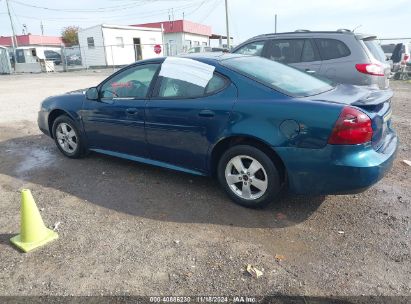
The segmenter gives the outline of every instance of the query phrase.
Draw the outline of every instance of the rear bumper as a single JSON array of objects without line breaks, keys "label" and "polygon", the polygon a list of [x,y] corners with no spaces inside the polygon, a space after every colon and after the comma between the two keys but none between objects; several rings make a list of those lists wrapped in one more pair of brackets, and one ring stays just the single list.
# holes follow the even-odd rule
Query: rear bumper
[{"label": "rear bumper", "polygon": [[338,194],[357,193],[363,191],[377,182],[382,178],[391,167],[396,154],[398,143],[398,137],[394,134],[391,138],[389,143],[385,146],[384,151],[375,151],[370,144],[362,145],[328,145],[322,149],[282,148],[275,148],[275,150],[283,160],[287,171],[288,181],[288,185],[291,192],[299,194]]},{"label": "rear bumper", "polygon": [[49,112],[47,111],[40,110],[38,113],[38,118],[37,120],[39,129],[46,135],[51,137],[51,136],[48,124],[48,118]]}]

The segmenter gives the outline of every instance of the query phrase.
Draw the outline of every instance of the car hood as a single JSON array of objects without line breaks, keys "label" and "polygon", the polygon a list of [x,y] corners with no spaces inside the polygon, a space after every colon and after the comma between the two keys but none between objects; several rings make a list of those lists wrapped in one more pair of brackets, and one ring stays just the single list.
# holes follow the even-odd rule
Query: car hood
[{"label": "car hood", "polygon": [[359,86],[344,84],[338,84],[334,89],[314,96],[308,97],[306,99],[350,105],[359,106],[359,107],[368,106],[375,106],[385,102],[393,96],[393,91],[390,89],[383,90],[377,89],[371,87]]}]

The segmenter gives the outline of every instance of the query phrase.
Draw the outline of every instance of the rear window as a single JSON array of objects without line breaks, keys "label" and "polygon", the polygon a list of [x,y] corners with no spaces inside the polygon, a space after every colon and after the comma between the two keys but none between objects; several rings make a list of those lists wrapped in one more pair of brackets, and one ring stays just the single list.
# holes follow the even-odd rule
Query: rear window
[{"label": "rear window", "polygon": [[244,56],[245,57],[240,57],[228,59],[221,61],[221,64],[239,73],[276,90],[291,96],[299,97],[315,95],[333,89],[333,87],[330,83],[326,82],[294,68],[262,57]]},{"label": "rear window", "polygon": [[315,39],[315,40],[320,52],[320,54],[323,60],[327,60],[340,58],[349,56],[351,53],[348,47],[342,41],[334,39]]},{"label": "rear window", "polygon": [[369,51],[370,51],[374,58],[381,62],[382,62],[386,61],[386,57],[381,47],[377,41],[378,40],[372,39],[374,40],[363,40],[364,43]]}]

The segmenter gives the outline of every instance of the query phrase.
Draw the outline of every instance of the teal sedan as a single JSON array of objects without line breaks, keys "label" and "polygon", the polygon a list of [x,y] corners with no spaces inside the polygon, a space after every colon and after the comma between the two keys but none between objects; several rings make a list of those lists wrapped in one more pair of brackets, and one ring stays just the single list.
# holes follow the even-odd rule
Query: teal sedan
[{"label": "teal sedan", "polygon": [[327,194],[356,193],[369,187],[382,178],[392,165],[398,145],[397,137],[391,126],[391,105],[392,91],[331,83],[277,62],[259,57],[230,54],[210,53],[139,61],[120,70],[95,87],[48,98],[42,103],[38,118],[39,129],[53,138],[59,150],[67,157],[78,158],[92,151],[194,174],[216,177],[228,195],[234,202],[247,207],[262,207],[276,200],[282,187],[299,194]]}]

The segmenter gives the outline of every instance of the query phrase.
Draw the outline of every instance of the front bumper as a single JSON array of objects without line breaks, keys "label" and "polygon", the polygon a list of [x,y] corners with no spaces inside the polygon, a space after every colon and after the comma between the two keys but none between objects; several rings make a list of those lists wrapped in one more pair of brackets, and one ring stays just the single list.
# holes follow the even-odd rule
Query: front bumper
[{"label": "front bumper", "polygon": [[363,145],[328,145],[322,149],[284,148],[275,148],[275,150],[283,161],[287,170],[288,184],[290,191],[297,194],[337,194],[358,193],[368,188],[380,180],[392,166],[396,154],[398,143],[398,137],[393,133],[390,137],[389,142],[384,147],[383,151],[375,151],[372,147],[370,143]]},{"label": "front bumper", "polygon": [[37,120],[39,129],[46,135],[51,137],[51,136],[48,124],[48,117],[49,113],[48,111],[40,110],[38,113],[38,118]]}]

